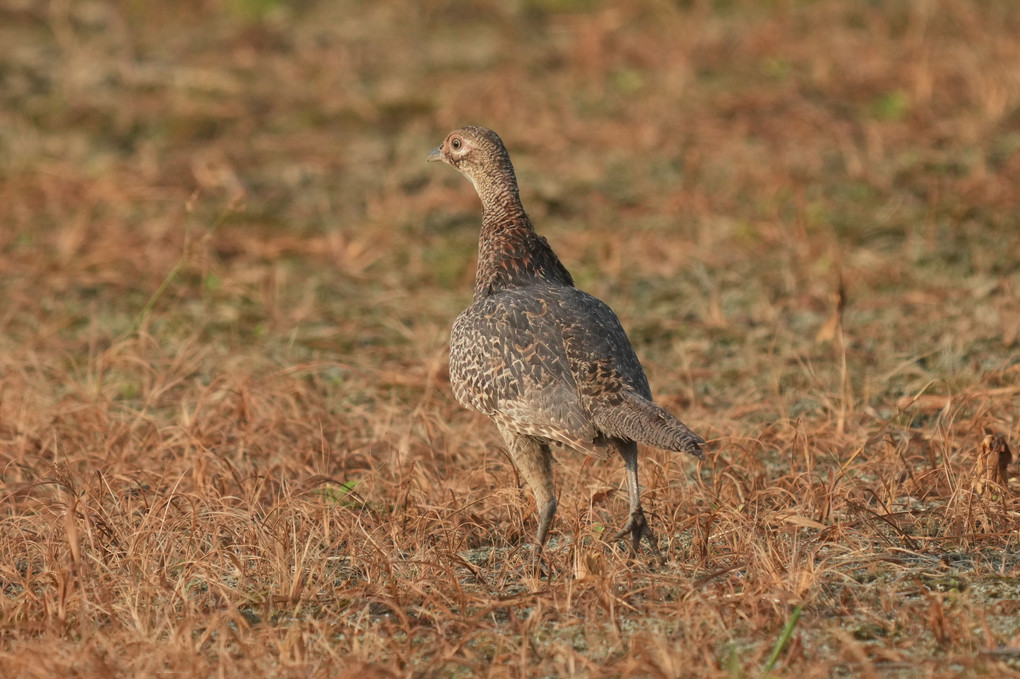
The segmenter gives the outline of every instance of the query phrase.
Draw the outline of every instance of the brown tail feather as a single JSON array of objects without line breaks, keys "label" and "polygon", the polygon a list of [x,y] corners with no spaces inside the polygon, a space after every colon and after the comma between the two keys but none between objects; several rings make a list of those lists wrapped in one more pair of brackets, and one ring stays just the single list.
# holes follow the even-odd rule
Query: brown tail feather
[{"label": "brown tail feather", "polygon": [[704,439],[667,411],[656,404],[636,394],[631,394],[623,403],[597,415],[599,427],[609,435],[629,439],[666,450],[688,453],[703,460],[702,447],[706,445]]}]

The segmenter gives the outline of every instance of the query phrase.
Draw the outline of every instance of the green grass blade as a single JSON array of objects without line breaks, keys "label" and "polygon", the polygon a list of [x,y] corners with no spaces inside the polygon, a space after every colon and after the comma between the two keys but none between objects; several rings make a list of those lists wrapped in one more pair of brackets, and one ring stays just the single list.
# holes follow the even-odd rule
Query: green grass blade
[{"label": "green grass blade", "polygon": [[774,647],[772,652],[762,671],[762,677],[766,676],[773,668],[783,650],[789,641],[798,622],[802,609],[801,605],[794,608],[790,617]]}]

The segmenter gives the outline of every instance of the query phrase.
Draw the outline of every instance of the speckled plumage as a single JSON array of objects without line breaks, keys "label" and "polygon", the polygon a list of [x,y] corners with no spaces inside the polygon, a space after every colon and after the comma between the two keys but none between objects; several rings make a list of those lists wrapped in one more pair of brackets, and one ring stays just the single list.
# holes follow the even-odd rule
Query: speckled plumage
[{"label": "speckled plumage", "polygon": [[600,300],[574,287],[571,276],[543,237],[537,235],[520,201],[515,174],[507,150],[496,133],[480,127],[465,127],[450,133],[442,145],[429,154],[428,160],[441,160],[455,167],[471,181],[482,200],[483,216],[473,304],[458,316],[451,332],[450,377],[455,396],[462,405],[482,412],[494,421],[506,441],[515,463],[535,494],[539,514],[538,545],[541,550],[556,506],[551,465],[550,444],[561,444],[601,458],[618,451],[627,463],[631,516],[617,537],[630,533],[633,552],[645,536],[658,556],[658,546],[641,510],[637,472],[637,442],[701,457],[704,440],[653,401],[646,376],[615,313]]}]

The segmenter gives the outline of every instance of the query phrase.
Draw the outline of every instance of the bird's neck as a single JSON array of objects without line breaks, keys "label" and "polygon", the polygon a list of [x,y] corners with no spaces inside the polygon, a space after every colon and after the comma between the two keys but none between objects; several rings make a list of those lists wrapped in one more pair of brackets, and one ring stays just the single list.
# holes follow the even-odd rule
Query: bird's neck
[{"label": "bird's neck", "polygon": [[483,229],[490,224],[516,223],[518,222],[525,223],[530,227],[530,221],[523,207],[516,184],[516,183],[498,187],[490,187],[486,190],[478,192],[482,202],[483,220]]},{"label": "bird's neck", "polygon": [[544,281],[548,283],[572,286],[573,280],[545,239],[535,233],[533,226],[521,203],[516,186],[512,185],[501,191],[487,191],[483,197],[483,222],[479,242],[479,255],[474,294],[476,301],[502,290],[524,286],[536,282]]}]

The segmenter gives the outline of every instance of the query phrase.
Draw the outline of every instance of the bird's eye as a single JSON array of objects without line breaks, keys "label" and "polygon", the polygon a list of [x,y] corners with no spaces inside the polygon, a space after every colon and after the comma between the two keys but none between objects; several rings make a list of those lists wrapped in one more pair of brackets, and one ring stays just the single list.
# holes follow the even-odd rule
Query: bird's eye
[{"label": "bird's eye", "polygon": [[451,142],[451,145],[454,150],[460,150],[462,145],[462,141],[458,138],[454,138]]}]

